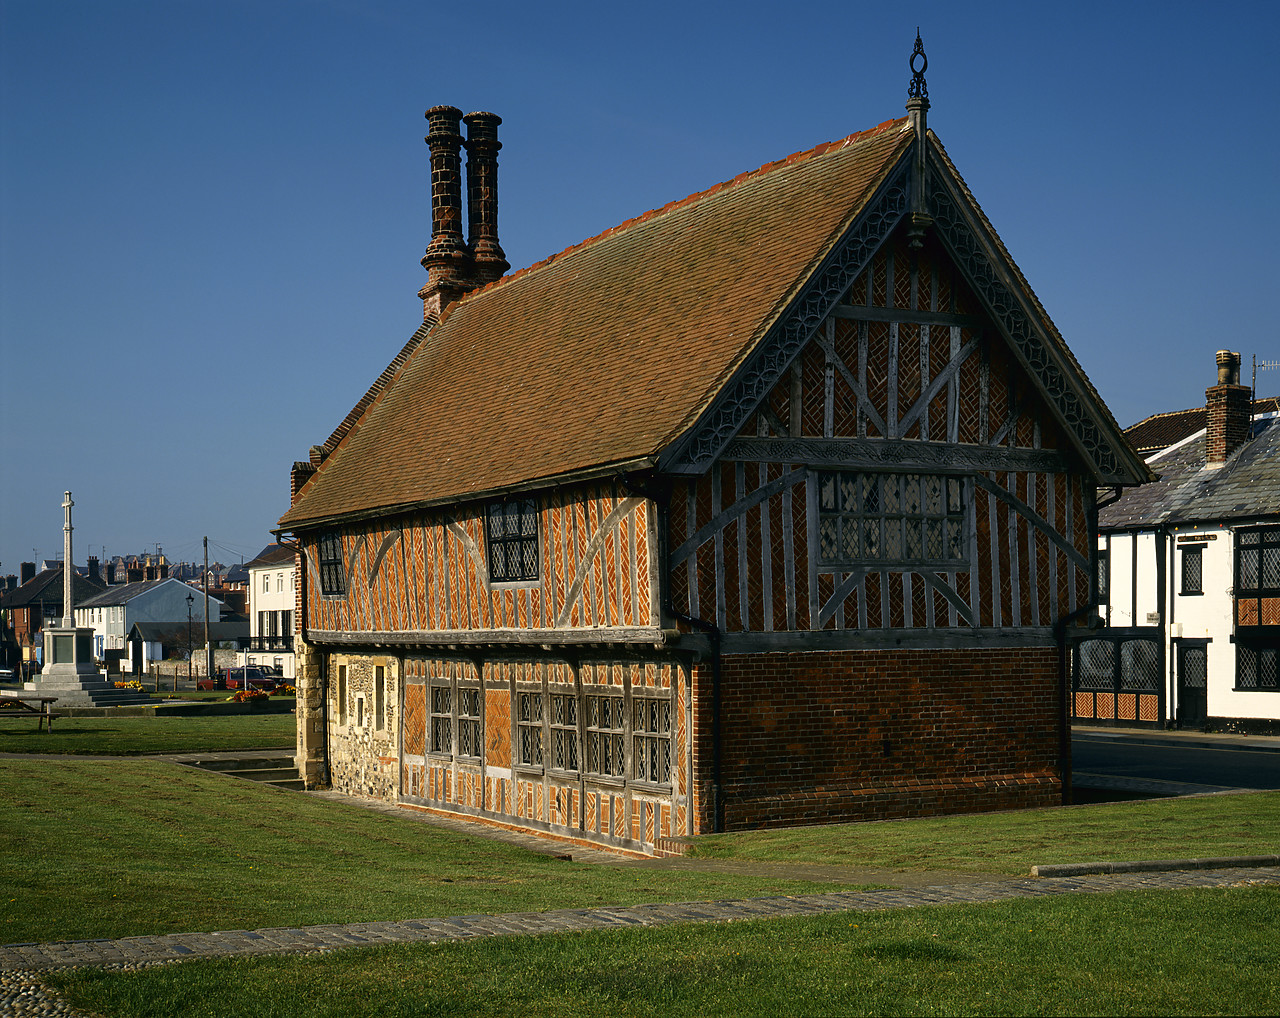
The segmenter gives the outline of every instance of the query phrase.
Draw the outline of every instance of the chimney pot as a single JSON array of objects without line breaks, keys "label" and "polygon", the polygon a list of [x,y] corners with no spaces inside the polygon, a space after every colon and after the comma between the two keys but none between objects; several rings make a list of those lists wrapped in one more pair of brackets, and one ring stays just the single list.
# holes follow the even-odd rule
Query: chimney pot
[{"label": "chimney pot", "polygon": [[1221,350],[1216,352],[1216,361],[1218,369],[1218,385],[1230,384],[1239,384],[1239,372],[1241,360],[1240,354],[1225,350]]}]

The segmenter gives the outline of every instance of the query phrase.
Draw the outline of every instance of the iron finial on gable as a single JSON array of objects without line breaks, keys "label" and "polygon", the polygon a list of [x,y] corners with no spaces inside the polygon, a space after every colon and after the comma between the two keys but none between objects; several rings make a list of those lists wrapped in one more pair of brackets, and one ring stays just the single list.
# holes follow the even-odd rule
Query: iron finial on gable
[{"label": "iron finial on gable", "polygon": [[913,51],[909,61],[912,77],[908,92],[909,97],[906,106],[910,128],[915,136],[914,156],[912,170],[912,196],[910,222],[908,233],[911,248],[918,249],[922,247],[924,234],[933,221],[928,214],[925,193],[927,124],[927,112],[930,106],[925,76],[928,63],[918,27]]},{"label": "iron finial on gable", "polygon": [[[909,61],[909,65],[912,71],[912,78],[908,91],[909,99],[923,99],[927,108],[928,91],[925,79],[928,63],[918,27],[913,51]],[[921,61],[921,66],[917,69],[916,64],[917,56]]]}]

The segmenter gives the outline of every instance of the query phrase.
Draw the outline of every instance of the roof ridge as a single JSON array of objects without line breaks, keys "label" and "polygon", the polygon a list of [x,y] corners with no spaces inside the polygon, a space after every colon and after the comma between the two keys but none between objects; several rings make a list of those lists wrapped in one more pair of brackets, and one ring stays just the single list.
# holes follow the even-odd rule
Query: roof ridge
[{"label": "roof ridge", "polygon": [[442,323],[456,304],[463,304],[476,296],[534,272],[611,236],[694,203],[728,188],[736,186],[782,168],[799,164],[888,131],[893,125],[906,121],[906,116],[884,121],[874,127],[859,131],[834,141],[825,142],[762,165],[756,169],[740,173],[732,178],[630,218],[593,236],[578,242],[514,272],[509,273],[469,293],[446,308],[440,319]]}]

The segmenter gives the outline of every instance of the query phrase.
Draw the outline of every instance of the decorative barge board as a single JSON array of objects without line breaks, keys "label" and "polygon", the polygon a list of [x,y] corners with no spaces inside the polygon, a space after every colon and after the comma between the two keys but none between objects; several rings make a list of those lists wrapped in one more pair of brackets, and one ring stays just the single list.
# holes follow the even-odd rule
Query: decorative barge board
[{"label": "decorative barge board", "polygon": [[497,241],[458,233],[458,110],[429,110],[435,203],[424,325],[334,435],[294,469],[292,505],[279,524],[299,545],[299,766],[308,782],[558,837],[652,853],[672,839],[727,828],[1021,806],[1057,801],[1064,775],[1062,633],[1091,609],[1096,489],[1150,479],[924,123],[927,101],[913,97],[909,117],[781,161],[637,219],[496,283],[479,269]]}]

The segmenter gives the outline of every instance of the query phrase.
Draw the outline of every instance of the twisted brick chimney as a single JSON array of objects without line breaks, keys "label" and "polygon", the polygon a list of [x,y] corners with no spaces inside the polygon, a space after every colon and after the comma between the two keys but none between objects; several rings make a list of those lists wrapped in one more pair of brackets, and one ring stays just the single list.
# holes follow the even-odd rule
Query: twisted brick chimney
[{"label": "twisted brick chimney", "polygon": [[496,130],[502,121],[496,114],[485,112],[472,112],[462,118],[468,129],[467,137],[468,247],[472,257],[477,285],[483,285],[501,277],[510,267],[498,240],[497,219],[497,153],[501,147]]},{"label": "twisted brick chimney", "polygon": [[[426,112],[430,130],[425,140],[430,150],[432,205],[432,236],[422,263],[429,273],[429,284],[418,293],[424,302],[424,319],[439,316],[446,306],[470,291],[500,278],[510,267],[497,238],[497,154],[501,146],[496,134],[502,118],[490,112],[474,112],[464,116],[453,106],[436,106]],[[463,239],[462,175],[460,122],[467,124],[467,198],[468,240]]]},{"label": "twisted brick chimney", "polygon": [[1222,466],[1235,450],[1247,440],[1250,420],[1251,389],[1239,383],[1241,354],[1220,349],[1216,355],[1219,382],[1206,390],[1206,464],[1210,467]]},{"label": "twisted brick chimney", "polygon": [[424,301],[424,315],[438,314],[449,304],[473,288],[473,261],[463,238],[461,185],[462,181],[461,155],[462,137],[458,130],[463,113],[453,106],[435,106],[425,113],[430,128],[425,139],[430,151],[432,210],[432,236],[421,263],[429,274],[429,284],[418,293]]}]

